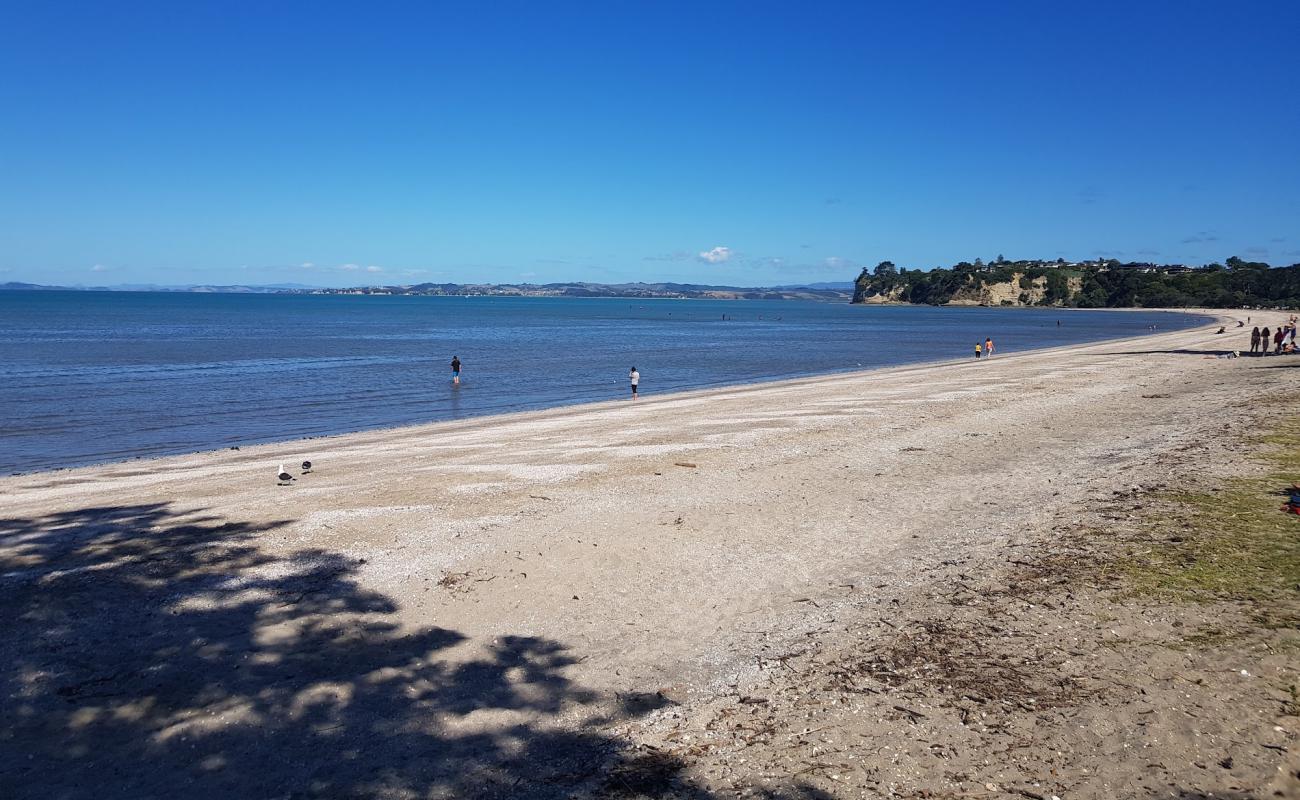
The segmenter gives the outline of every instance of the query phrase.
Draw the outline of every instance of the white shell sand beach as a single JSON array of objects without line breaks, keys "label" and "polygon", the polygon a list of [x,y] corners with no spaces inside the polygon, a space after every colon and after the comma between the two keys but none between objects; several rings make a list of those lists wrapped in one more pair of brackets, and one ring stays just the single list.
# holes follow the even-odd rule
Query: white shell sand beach
[{"label": "white shell sand beach", "polygon": [[[777,701],[818,671],[806,654],[854,653],[929,602],[926,594],[996,568],[1091,509],[1091,498],[1147,483],[1177,484],[1257,419],[1253,397],[1294,397],[1300,370],[1266,369],[1291,360],[1210,358],[1242,343],[1240,330],[1218,337],[1209,323],[1189,331],[1059,349],[665,396],[0,479],[0,605],[6,620],[0,654],[15,674],[0,738],[0,795],[78,797],[98,782],[105,796],[291,797],[384,796],[725,796],[762,786],[774,796],[883,796],[888,788],[996,797],[1010,785],[1051,797],[1035,780],[1071,786],[1071,797],[1148,796],[1122,789],[1165,766],[1159,783],[1222,789],[1271,786],[1285,754],[1265,748],[1237,769],[1196,770],[1191,761],[1223,758],[1215,738],[1244,737],[1227,696],[1219,718],[1194,734],[1156,709],[1150,719],[1165,735],[1142,738],[1131,720],[1069,754],[1031,748],[1061,733],[1031,728],[1018,734],[1031,758],[959,748],[936,759],[925,740],[941,742],[939,711],[897,707],[878,684],[851,695],[823,718]],[[784,739],[754,729],[746,747],[733,728],[759,709],[794,732]],[[283,461],[298,480],[276,486],[275,467]],[[1294,724],[1275,741],[1298,750]]]}]

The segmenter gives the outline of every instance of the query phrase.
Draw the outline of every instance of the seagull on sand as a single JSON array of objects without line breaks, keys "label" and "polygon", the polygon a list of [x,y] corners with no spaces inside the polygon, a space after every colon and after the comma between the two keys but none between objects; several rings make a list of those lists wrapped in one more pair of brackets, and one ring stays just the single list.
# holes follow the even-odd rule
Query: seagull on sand
[{"label": "seagull on sand", "polygon": [[281,463],[278,470],[278,485],[290,485],[288,484],[296,479],[286,471],[283,464]]},{"label": "seagull on sand", "polygon": [[311,471],[312,465],[311,461],[304,460],[301,465],[303,473],[308,473]]}]

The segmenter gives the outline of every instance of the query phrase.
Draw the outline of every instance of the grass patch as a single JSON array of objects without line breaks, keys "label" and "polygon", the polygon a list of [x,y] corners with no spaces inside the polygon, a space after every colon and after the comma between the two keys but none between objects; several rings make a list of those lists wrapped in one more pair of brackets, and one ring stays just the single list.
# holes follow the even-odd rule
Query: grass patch
[{"label": "grass patch", "polygon": [[1217,492],[1163,494],[1158,505],[1169,512],[1151,521],[1147,549],[1130,553],[1119,568],[1137,590],[1189,600],[1245,600],[1256,606],[1262,625],[1288,628],[1300,619],[1300,516],[1279,510],[1288,497],[1285,489],[1300,477],[1300,419],[1291,419],[1257,441],[1262,445],[1256,459],[1268,467],[1266,476],[1231,479]]}]

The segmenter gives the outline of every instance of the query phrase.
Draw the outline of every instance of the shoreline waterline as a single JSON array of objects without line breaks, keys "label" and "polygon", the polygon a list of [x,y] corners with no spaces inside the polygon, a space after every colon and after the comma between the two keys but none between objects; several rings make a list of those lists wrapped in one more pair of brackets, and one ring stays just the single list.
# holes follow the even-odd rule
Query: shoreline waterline
[{"label": "shoreline waterline", "polygon": [[[132,456],[9,473],[0,479],[0,492],[6,477],[15,479],[50,474],[64,474],[129,465],[183,464],[197,458],[215,459],[224,454],[241,460],[251,457],[285,460],[287,464],[301,458],[309,459],[312,452],[383,440],[469,431],[499,424],[561,419],[574,416],[635,407],[651,407],[674,401],[695,400],[718,396],[818,386],[823,383],[872,377],[886,377],[966,365],[978,368],[980,363],[966,357],[920,361],[862,369],[832,371],[795,377],[779,377],[677,390],[659,394],[649,391],[633,402],[620,393],[617,398],[578,402],[429,421],[349,430],[310,436],[298,436],[165,453]],[[1231,312],[1213,309],[1146,309],[1142,310],[1192,315],[1201,322],[1173,331],[1152,331],[1145,334],[1010,352],[998,351],[991,361],[998,363],[1056,352],[1064,354],[1193,332],[1201,327],[1228,326],[1238,318]]]}]

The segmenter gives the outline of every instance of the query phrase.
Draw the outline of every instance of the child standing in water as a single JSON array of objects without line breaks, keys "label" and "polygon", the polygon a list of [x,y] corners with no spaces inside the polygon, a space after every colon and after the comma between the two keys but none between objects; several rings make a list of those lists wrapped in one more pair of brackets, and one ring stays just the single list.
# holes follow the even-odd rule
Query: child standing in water
[{"label": "child standing in water", "polygon": [[457,356],[454,355],[450,365],[451,367],[453,378],[453,384],[459,384],[459,379],[461,364]]},{"label": "child standing in water", "polygon": [[981,359],[982,349],[981,343],[977,342],[974,349],[975,355],[975,359],[977,360]]},{"label": "child standing in water", "polygon": [[635,366],[632,366],[629,375],[632,399],[636,400],[638,396],[638,388],[640,377],[640,375]]}]

